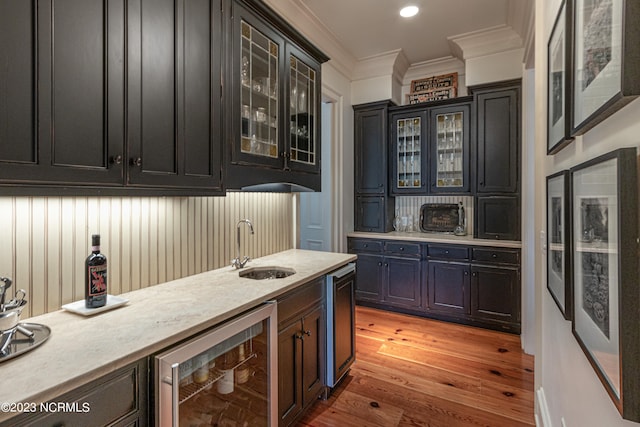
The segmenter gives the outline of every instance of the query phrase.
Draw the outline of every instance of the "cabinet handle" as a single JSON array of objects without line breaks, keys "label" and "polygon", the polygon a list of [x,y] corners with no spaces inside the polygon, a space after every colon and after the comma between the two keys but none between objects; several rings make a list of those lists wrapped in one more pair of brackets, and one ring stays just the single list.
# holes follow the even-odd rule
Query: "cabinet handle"
[{"label": "cabinet handle", "polygon": [[477,272],[473,272],[472,275],[473,277],[477,277]]},{"label": "cabinet handle", "polygon": [[449,250],[445,250],[445,254],[448,255],[449,254]]},{"label": "cabinet handle", "polygon": [[404,247],[400,247],[400,251],[404,251]]},{"label": "cabinet handle", "polygon": [[303,333],[296,333],[295,338],[298,339],[302,340],[304,337]]},{"label": "cabinet handle", "polygon": [[378,262],[378,266],[382,266],[382,262]]},{"label": "cabinet handle", "polygon": [[366,248],[368,247],[368,244],[365,244],[363,245],[365,249]]},{"label": "cabinet handle", "polygon": [[119,165],[121,164],[123,159],[122,155],[118,155],[111,158],[111,163],[114,164]]},{"label": "cabinet handle", "polygon": [[464,271],[464,275],[467,276],[469,275],[469,272],[468,271]]},{"label": "cabinet handle", "polygon": [[306,335],[310,337],[311,335],[311,330],[306,330],[305,332],[304,330],[304,335]]},{"label": "cabinet handle", "polygon": [[134,159],[132,157],[131,161],[131,165],[134,166],[138,166],[138,167],[142,165],[142,159],[139,157]]},{"label": "cabinet handle", "polygon": [[493,259],[496,259],[497,258],[497,254],[493,253],[492,256]]}]

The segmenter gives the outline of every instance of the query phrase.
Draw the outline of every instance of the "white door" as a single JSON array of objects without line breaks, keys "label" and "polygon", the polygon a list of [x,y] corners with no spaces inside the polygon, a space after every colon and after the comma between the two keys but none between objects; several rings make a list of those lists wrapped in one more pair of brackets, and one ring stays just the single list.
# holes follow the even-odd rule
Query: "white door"
[{"label": "white door", "polygon": [[332,142],[332,128],[333,104],[322,102],[322,109],[321,148],[322,192],[300,193],[300,203],[299,207],[300,219],[300,248],[321,251],[332,251],[331,235],[332,201],[331,193],[332,183],[331,162]]}]

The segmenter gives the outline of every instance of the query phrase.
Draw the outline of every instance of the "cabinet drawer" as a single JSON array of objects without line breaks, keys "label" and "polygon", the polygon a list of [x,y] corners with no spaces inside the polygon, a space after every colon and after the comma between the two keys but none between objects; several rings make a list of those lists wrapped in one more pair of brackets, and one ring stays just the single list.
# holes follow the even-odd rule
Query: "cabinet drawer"
[{"label": "cabinet drawer", "polygon": [[421,255],[421,248],[420,244],[411,243],[403,242],[386,242],[384,246],[385,252],[390,253],[410,255]]},{"label": "cabinet drawer", "polygon": [[294,316],[299,314],[310,306],[322,300],[324,295],[324,290],[325,278],[321,277],[297,288],[291,291],[278,300],[278,314],[279,324],[282,325]]},{"label": "cabinet drawer", "polygon": [[472,261],[490,263],[513,264],[518,265],[520,261],[519,258],[519,251],[517,250],[500,249],[490,248],[472,248]]},{"label": "cabinet drawer", "polygon": [[349,242],[349,246],[350,252],[365,252],[378,253],[382,252],[383,248],[383,242],[374,240],[366,239],[351,239]]},{"label": "cabinet drawer", "polygon": [[460,260],[468,260],[469,258],[468,248],[464,247],[455,246],[433,245],[428,245],[428,252],[429,258],[445,259]]}]

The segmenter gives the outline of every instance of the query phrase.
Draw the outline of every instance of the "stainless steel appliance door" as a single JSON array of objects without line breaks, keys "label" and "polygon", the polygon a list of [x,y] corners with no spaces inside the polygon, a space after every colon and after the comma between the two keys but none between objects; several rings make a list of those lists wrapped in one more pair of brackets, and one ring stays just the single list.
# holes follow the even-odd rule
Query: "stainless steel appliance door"
[{"label": "stainless steel appliance door", "polygon": [[174,426],[198,424],[227,425],[276,426],[278,422],[277,405],[277,303],[266,303],[259,308],[208,331],[155,357],[155,421],[156,426]]},{"label": "stainless steel appliance door", "polygon": [[349,369],[355,359],[355,333],[354,329],[355,315],[355,263],[351,263],[346,266],[334,272],[327,275],[327,354],[326,385],[333,388]]}]

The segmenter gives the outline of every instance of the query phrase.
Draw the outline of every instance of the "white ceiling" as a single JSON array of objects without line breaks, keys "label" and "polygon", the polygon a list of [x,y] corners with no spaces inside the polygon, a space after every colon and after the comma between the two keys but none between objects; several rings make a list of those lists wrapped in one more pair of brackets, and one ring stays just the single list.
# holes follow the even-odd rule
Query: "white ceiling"
[{"label": "white ceiling", "polygon": [[[301,5],[314,15],[352,56],[358,60],[397,50],[402,49],[410,64],[454,56],[448,38],[499,26],[510,26],[523,39],[527,20],[525,15],[532,10],[527,4],[530,0],[300,0]],[[411,4],[420,6],[420,13],[414,17],[406,19],[399,16],[400,7]]]}]

